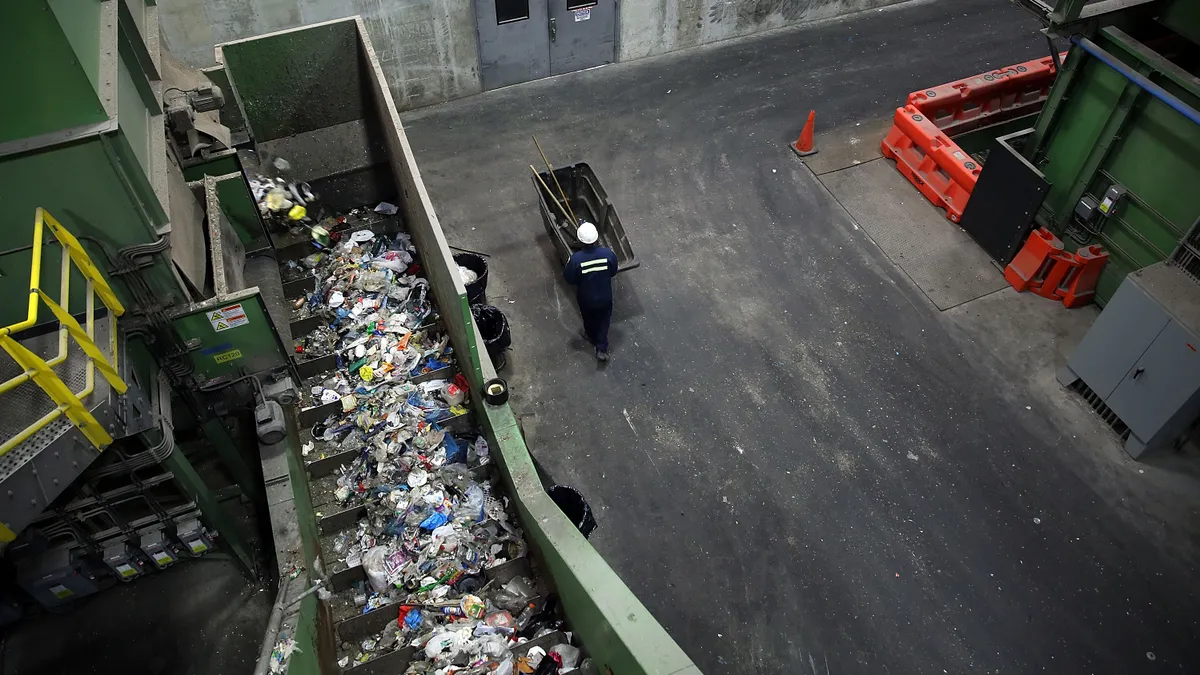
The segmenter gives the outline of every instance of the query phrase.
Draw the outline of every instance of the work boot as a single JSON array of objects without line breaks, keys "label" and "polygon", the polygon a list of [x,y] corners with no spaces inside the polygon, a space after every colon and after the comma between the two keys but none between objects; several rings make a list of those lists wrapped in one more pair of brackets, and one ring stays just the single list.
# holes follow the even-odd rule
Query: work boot
[{"label": "work boot", "polygon": [[603,351],[599,349],[596,349],[595,355],[598,361],[605,362],[609,361],[609,355],[607,351]]}]

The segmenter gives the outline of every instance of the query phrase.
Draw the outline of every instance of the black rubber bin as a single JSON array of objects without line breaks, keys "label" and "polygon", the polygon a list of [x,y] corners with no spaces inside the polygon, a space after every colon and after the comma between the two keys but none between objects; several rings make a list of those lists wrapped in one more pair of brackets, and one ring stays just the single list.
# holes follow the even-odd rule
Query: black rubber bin
[{"label": "black rubber bin", "polygon": [[572,487],[564,485],[553,485],[547,489],[547,493],[560,509],[584,536],[588,538],[598,525],[584,496]]},{"label": "black rubber bin", "polygon": [[511,344],[511,336],[507,319],[498,308],[488,305],[475,304],[470,308],[483,338],[485,348],[492,359],[497,369],[502,368],[505,361],[504,353]]},{"label": "black rubber bin", "polygon": [[473,272],[477,275],[477,279],[470,284],[465,285],[469,303],[473,305],[485,302],[488,273],[488,264],[486,258],[479,254],[464,252],[453,253],[453,259],[456,264]]}]

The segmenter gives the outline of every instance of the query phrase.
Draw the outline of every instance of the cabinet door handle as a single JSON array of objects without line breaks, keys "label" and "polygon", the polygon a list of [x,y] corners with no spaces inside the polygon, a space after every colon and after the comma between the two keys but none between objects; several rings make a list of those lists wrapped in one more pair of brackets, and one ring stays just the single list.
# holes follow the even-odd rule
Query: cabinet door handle
[{"label": "cabinet door handle", "polygon": [[549,33],[551,42],[556,42],[556,19],[552,17],[549,21]]},{"label": "cabinet door handle", "polygon": [[1137,379],[1144,373],[1145,369],[1146,368],[1137,368],[1134,373],[1132,377],[1132,379],[1136,380]]}]

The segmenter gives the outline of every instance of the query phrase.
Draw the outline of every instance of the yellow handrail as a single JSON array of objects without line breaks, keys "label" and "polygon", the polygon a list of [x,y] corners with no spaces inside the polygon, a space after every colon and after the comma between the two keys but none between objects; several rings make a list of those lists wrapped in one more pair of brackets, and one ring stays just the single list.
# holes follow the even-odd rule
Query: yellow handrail
[{"label": "yellow handrail", "polygon": [[[0,345],[23,370],[22,374],[0,384],[0,395],[32,379],[57,404],[56,408],[0,445],[0,457],[17,446],[62,415],[66,415],[100,451],[112,442],[112,437],[81,402],[94,391],[94,372],[97,367],[113,389],[120,394],[128,390],[117,369],[118,346],[115,318],[124,313],[124,308],[76,238],[40,206],[35,213],[34,240],[31,267],[28,313],[24,320],[0,329]],[[13,334],[36,325],[41,303],[44,303],[59,322],[59,353],[47,362],[12,338]],[[44,227],[48,228],[63,248],[59,303],[52,300],[40,287]],[[67,359],[69,334],[88,357],[85,388],[78,392],[71,392],[52,369]],[[70,265],[73,261],[85,279],[87,288],[86,330],[69,312]],[[112,357],[106,357],[95,343],[94,316],[94,299],[97,295],[114,317],[110,348]]]}]

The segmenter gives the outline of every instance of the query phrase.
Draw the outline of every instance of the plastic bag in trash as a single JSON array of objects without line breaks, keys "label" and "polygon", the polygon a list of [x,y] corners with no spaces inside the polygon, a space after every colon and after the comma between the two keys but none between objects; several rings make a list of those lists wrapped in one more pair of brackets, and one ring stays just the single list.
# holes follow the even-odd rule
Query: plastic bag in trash
[{"label": "plastic bag in trash", "polygon": [[462,636],[456,631],[440,631],[433,634],[425,645],[424,652],[427,658],[434,659],[444,652],[448,651],[452,654],[457,653],[463,641]]},{"label": "plastic bag in trash", "polygon": [[422,615],[420,610],[416,608],[411,608],[404,616],[403,621],[406,628],[410,630],[415,630],[421,626],[422,622]]},{"label": "plastic bag in trash", "polygon": [[481,522],[485,517],[484,508],[486,500],[486,494],[482,488],[477,484],[472,482],[465,492],[465,498],[461,503],[456,513],[460,518],[469,519],[475,522]]},{"label": "plastic bag in trash", "polygon": [[578,664],[580,657],[580,650],[570,645],[564,643],[556,645],[549,650],[549,655],[557,654],[562,660],[560,672],[564,672],[575,668]]},{"label": "plastic bag in trash", "polygon": [[497,606],[510,612],[523,610],[526,606],[535,596],[535,591],[527,580],[522,577],[514,577],[497,591],[492,596],[493,603]]},{"label": "plastic bag in trash", "polygon": [[431,531],[436,529],[447,523],[449,519],[445,514],[435,511],[420,523],[420,528],[426,530]]},{"label": "plastic bag in trash", "polygon": [[389,589],[387,565],[388,550],[383,547],[374,547],[363,556],[362,566],[367,575],[368,581],[375,592],[384,593]]}]

